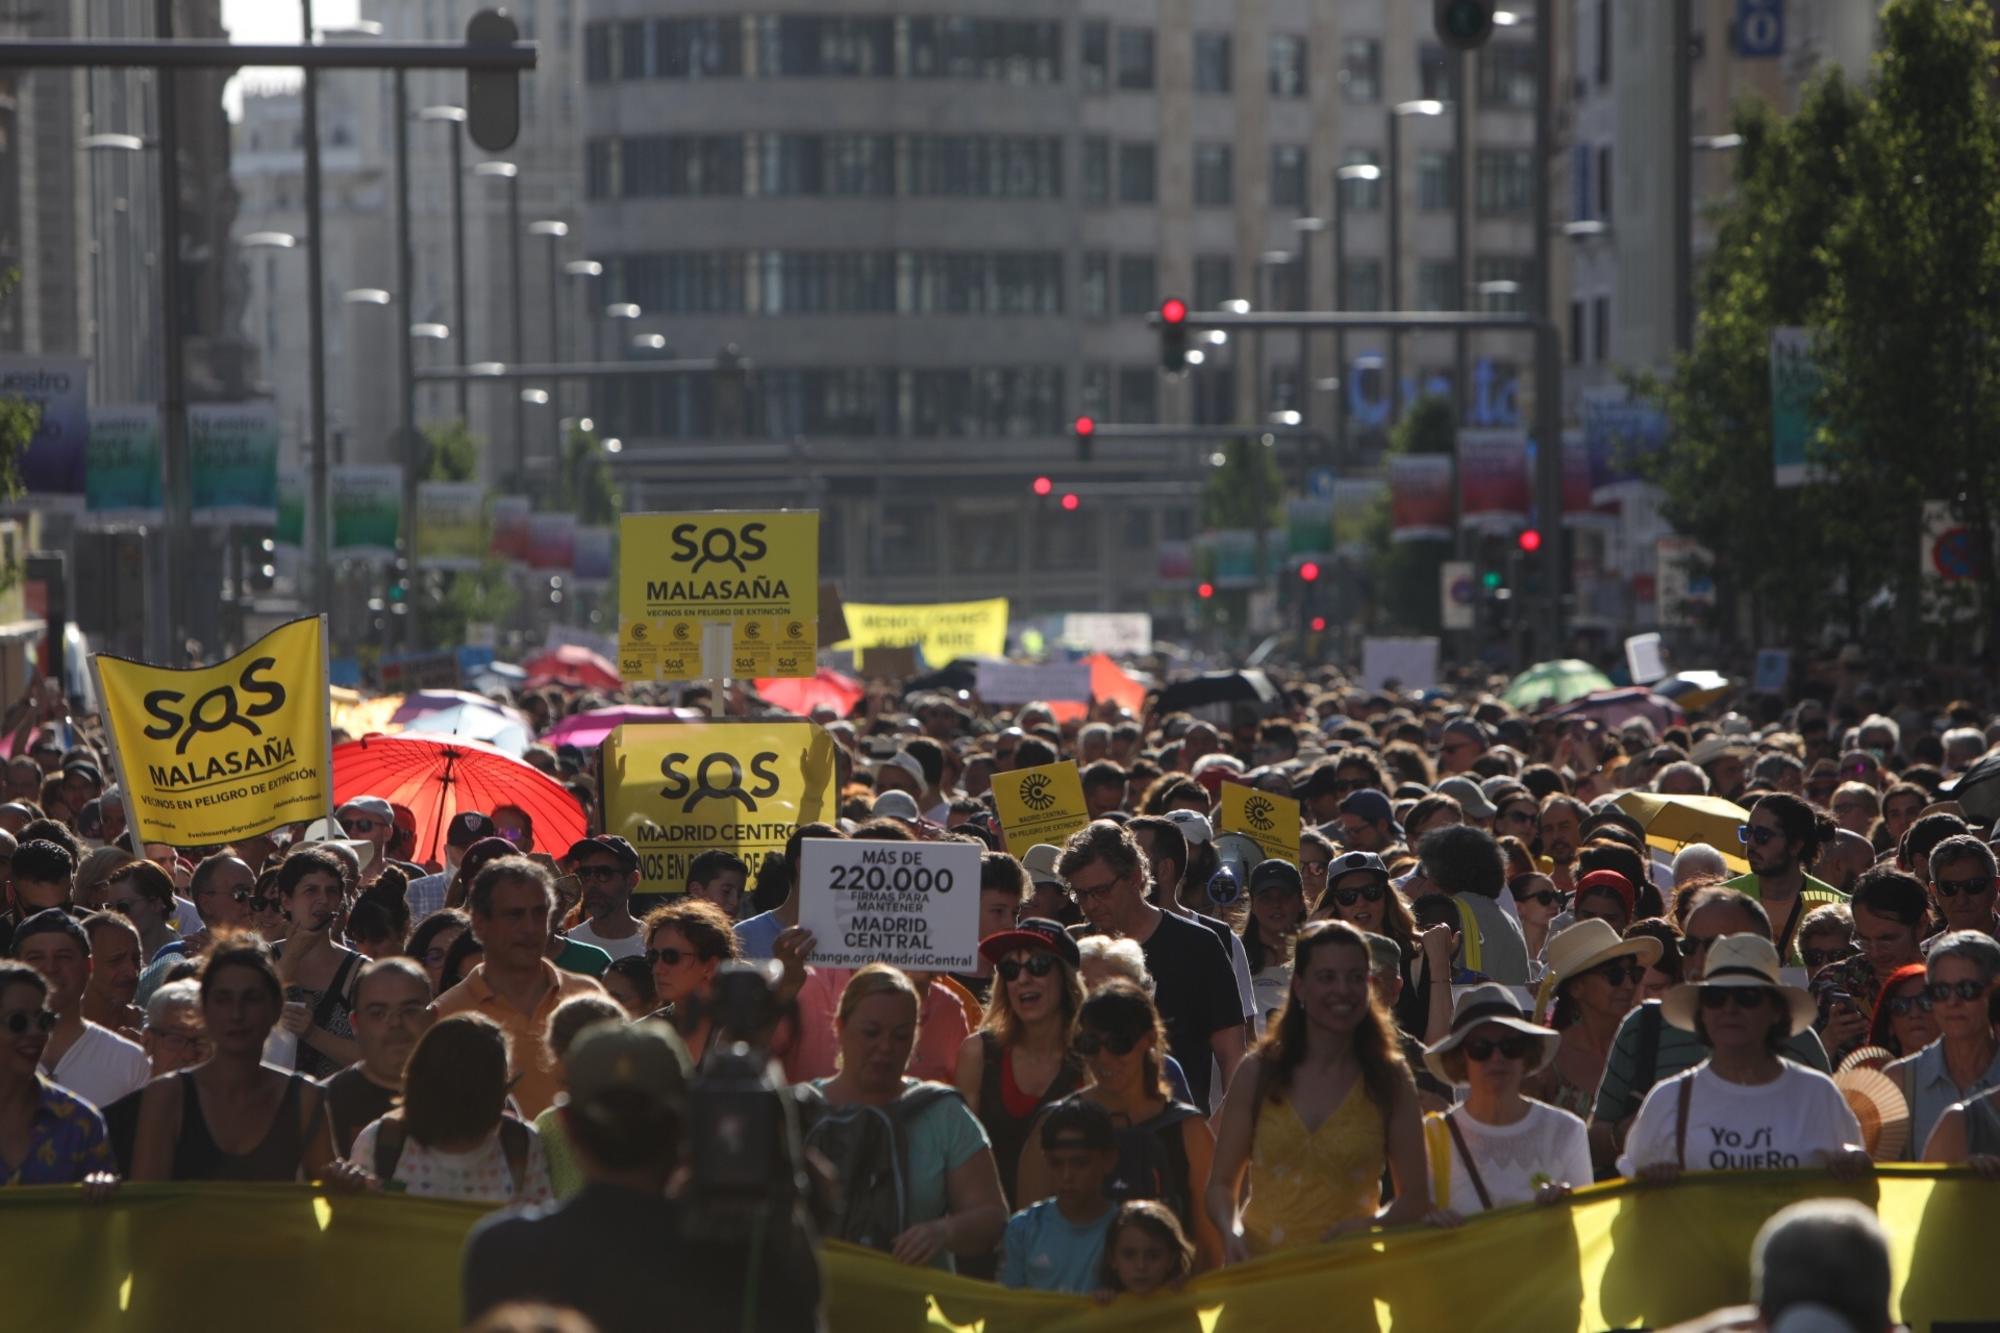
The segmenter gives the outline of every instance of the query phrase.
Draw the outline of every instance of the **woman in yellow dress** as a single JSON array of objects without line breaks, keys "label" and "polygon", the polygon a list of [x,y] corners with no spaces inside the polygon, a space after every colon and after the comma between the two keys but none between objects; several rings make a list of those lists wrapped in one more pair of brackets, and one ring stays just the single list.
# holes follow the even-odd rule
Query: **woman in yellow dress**
[{"label": "woman in yellow dress", "polygon": [[[1312,922],[1297,938],[1290,990],[1280,1019],[1239,1068],[1227,1094],[1205,1200],[1208,1214],[1221,1233],[1226,1263],[1281,1249],[1306,1246],[1367,1227],[1421,1221],[1431,1209],[1421,1118],[1413,1078],[1402,1057],[1392,1021],[1371,994],[1369,949],[1361,933],[1343,922]],[[1395,1189],[1392,1203],[1381,1203],[1385,1166]],[[1250,1197],[1240,1212],[1237,1205],[1247,1171]]]}]

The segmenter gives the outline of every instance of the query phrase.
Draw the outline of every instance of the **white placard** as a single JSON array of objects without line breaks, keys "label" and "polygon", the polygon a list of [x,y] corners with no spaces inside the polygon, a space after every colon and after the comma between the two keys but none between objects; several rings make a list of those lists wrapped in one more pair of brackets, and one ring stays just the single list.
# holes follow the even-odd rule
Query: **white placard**
[{"label": "white placard", "polygon": [[1647,633],[1628,637],[1623,643],[1629,675],[1635,684],[1650,685],[1664,678],[1668,673],[1665,663],[1661,635],[1657,633]]},{"label": "white placard", "polygon": [[1089,664],[1084,662],[1032,664],[984,661],[977,664],[975,689],[983,703],[990,705],[1015,705],[1038,701],[1088,701],[1091,697],[1091,674]]},{"label": "white placard", "polygon": [[1379,690],[1392,679],[1404,690],[1429,689],[1436,684],[1439,641],[1434,637],[1411,637],[1407,638],[1369,637],[1363,641],[1363,675],[1365,688]]},{"label": "white placard", "polygon": [[975,966],[979,933],[980,847],[961,842],[842,841],[808,838],[801,845],[800,886],[800,925],[817,937],[811,963],[828,967],[859,967],[875,961],[917,970],[967,972]]},{"label": "white placard", "polygon": [[1064,644],[1083,651],[1101,652],[1114,656],[1145,656],[1152,652],[1152,615],[1144,612],[1095,612],[1091,613],[1067,613],[1062,618],[1061,639]]}]

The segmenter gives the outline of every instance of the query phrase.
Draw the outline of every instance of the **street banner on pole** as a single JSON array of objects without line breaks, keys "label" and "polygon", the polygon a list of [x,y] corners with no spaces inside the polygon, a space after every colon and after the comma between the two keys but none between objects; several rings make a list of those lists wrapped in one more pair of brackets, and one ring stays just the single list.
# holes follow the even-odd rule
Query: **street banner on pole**
[{"label": "street banner on pole", "polygon": [[90,411],[86,479],[86,508],[91,521],[103,523],[120,522],[159,523],[163,514],[160,410],[152,406],[96,407]]},{"label": "street banner on pole", "polygon": [[193,405],[187,408],[187,421],[193,521],[211,524],[276,524],[279,430],[274,405],[268,401],[246,403]]},{"label": "street banner on pole", "polygon": [[847,602],[844,607],[851,638],[841,647],[851,647],[865,656],[869,649],[913,645],[920,647],[927,662],[935,668],[961,657],[1004,657],[1009,613],[1008,598],[996,598],[970,602],[890,605]]},{"label": "street banner on pole", "polygon": [[0,399],[18,400],[39,409],[39,422],[18,467],[29,507],[78,510],[85,506],[89,430],[88,362],[80,358],[0,357]]},{"label": "street banner on pole", "polygon": [[325,628],[323,616],[283,624],[231,659],[209,667],[177,670],[99,654],[92,658],[128,813],[138,841],[187,847],[218,845],[331,813],[332,777]]},{"label": "street banner on pole", "polygon": [[489,550],[489,537],[485,517],[485,489],[482,483],[471,481],[428,481],[418,483],[415,549],[418,567],[463,572],[479,569]]},{"label": "street banner on pole", "polygon": [[837,818],[834,742],[822,728],[808,722],[627,725],[616,728],[601,746],[606,831],[626,838],[640,855],[643,893],[683,893],[690,861],[705,850],[722,847],[744,857],[754,872],[766,853],[780,852],[798,825]]},{"label": "street banner on pole", "polygon": [[1034,844],[1047,843],[1060,846],[1068,836],[1090,823],[1077,766],[1073,761],[1065,760],[1053,764],[993,774],[990,782],[1008,850],[1018,857]]},{"label": "street banner on pole", "polygon": [[1461,430],[1457,434],[1458,466],[1461,488],[1460,509],[1462,525],[1468,529],[1503,532],[1526,525],[1532,502],[1526,439],[1519,431]]},{"label": "street banner on pole", "polygon": [[1452,497],[1453,459],[1448,455],[1397,455],[1389,460],[1389,479],[1392,501],[1391,540],[1397,542],[1450,539],[1452,530]]},{"label": "street banner on pole", "polygon": [[529,537],[526,562],[529,569],[542,573],[570,574],[573,565],[576,527],[575,514],[566,512],[538,512],[530,515],[528,527]]},{"label": "street banner on pole", "polygon": [[1769,339],[1771,428],[1775,484],[1781,488],[1799,486],[1815,479],[1815,469],[1808,456],[1809,445],[1821,423],[1814,404],[1822,385],[1822,374],[1812,354],[1813,330],[1799,327],[1773,327]]},{"label": "street banner on pole", "polygon": [[691,679],[703,676],[701,649],[704,625],[727,624],[732,628],[731,673],[740,678],[808,677],[816,671],[819,538],[817,510],[757,512],[728,511],[628,514],[621,520],[618,549],[620,671],[627,680]]},{"label": "street banner on pole", "polygon": [[605,525],[577,526],[574,537],[572,576],[579,588],[600,589],[610,586],[614,572],[614,529]]},{"label": "street banner on pole", "polygon": [[526,560],[530,545],[529,528],[531,501],[526,496],[498,496],[492,501],[490,554],[511,562],[520,563]]},{"label": "street banner on pole", "polygon": [[815,966],[855,968],[878,962],[897,967],[930,971],[970,972],[976,964],[979,935],[980,847],[970,843],[811,839],[801,842],[799,875],[800,925],[817,938],[813,958]]},{"label": "street banner on pole", "polygon": [[1242,782],[1226,781],[1221,785],[1218,831],[1243,835],[1255,842],[1265,857],[1282,859],[1296,866],[1301,854],[1302,817],[1298,800],[1292,797],[1275,795]]},{"label": "street banner on pole", "polygon": [[332,470],[331,504],[333,513],[331,550],[345,558],[380,563],[395,559],[400,525],[402,468],[390,464],[347,464]]}]

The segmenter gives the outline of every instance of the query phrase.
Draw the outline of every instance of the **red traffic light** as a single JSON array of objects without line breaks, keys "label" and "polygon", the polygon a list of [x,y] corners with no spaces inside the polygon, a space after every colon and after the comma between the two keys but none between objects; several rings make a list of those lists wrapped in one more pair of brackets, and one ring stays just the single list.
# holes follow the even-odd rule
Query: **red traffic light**
[{"label": "red traffic light", "polygon": [[1066,511],[1074,511],[1078,509],[1080,504],[1080,498],[1073,492],[1063,494],[1060,501],[1061,507]]},{"label": "red traffic light", "polygon": [[1168,298],[1162,305],[1160,311],[1162,322],[1171,325],[1181,325],[1187,320],[1188,308],[1183,300],[1176,298]]},{"label": "red traffic light", "polygon": [[1046,476],[1037,476],[1032,483],[1032,489],[1035,495],[1046,497],[1053,491],[1053,484],[1050,478]]},{"label": "red traffic light", "polygon": [[1075,434],[1079,436],[1093,436],[1097,425],[1092,417],[1086,415],[1076,418],[1073,429]]},{"label": "red traffic light", "polygon": [[1542,535],[1538,529],[1529,528],[1522,531],[1517,538],[1517,545],[1521,551],[1532,554],[1540,550],[1543,543]]},{"label": "red traffic light", "polygon": [[1319,578],[1321,571],[1319,565],[1314,562],[1308,561],[1301,564],[1298,570],[1298,577],[1305,582],[1314,582]]},{"label": "red traffic light", "polygon": [[1196,591],[1198,597],[1205,600],[1213,597],[1215,589],[1213,584],[1209,582],[1202,582],[1197,587]]},{"label": "red traffic light", "polygon": [[1317,633],[1324,632],[1327,626],[1326,618],[1322,616],[1315,616],[1310,621],[1310,628],[1312,632]]}]

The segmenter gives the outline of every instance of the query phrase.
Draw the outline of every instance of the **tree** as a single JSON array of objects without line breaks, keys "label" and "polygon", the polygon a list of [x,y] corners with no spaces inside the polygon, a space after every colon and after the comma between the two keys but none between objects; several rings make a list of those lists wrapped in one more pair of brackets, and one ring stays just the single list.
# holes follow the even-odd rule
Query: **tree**
[{"label": "tree", "polygon": [[[1377,593],[1374,618],[1381,628],[1416,634],[1436,635],[1441,629],[1441,566],[1450,556],[1454,545],[1450,540],[1392,541],[1389,496],[1385,495],[1370,523],[1367,535],[1372,549],[1373,583]],[[1455,409],[1449,397],[1428,394],[1411,406],[1390,431],[1389,455],[1454,455],[1456,445]]]},{"label": "tree", "polygon": [[423,433],[426,443],[425,466],[421,480],[432,481],[470,481],[476,477],[481,443],[462,419],[425,426]]},{"label": "tree", "polygon": [[554,509],[574,511],[580,525],[597,525],[616,523],[620,511],[620,499],[601,440],[595,431],[573,426],[568,436],[558,475]]},{"label": "tree", "polygon": [[[1201,519],[1204,530],[1248,530],[1259,535],[1259,556],[1267,555],[1277,538],[1273,530],[1279,527],[1283,481],[1271,449],[1255,438],[1241,437],[1229,440],[1222,452],[1224,462],[1212,470],[1202,492]],[[1207,612],[1221,622],[1226,635],[1237,638],[1248,627],[1249,589],[1220,589],[1208,603]],[[1267,561],[1257,571],[1256,587],[1264,587],[1269,570]],[[1211,580],[1216,572],[1212,567],[1197,570],[1200,577]]]}]

